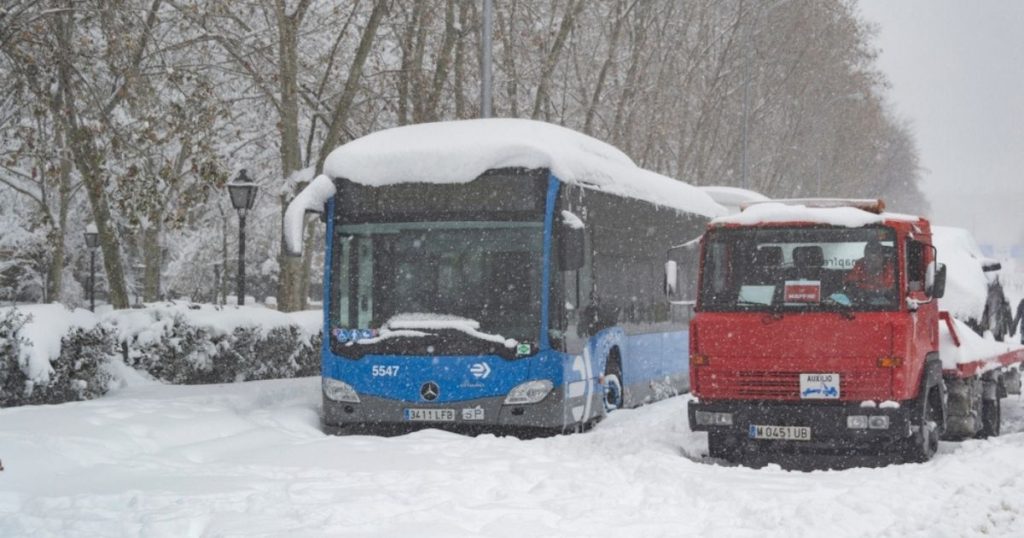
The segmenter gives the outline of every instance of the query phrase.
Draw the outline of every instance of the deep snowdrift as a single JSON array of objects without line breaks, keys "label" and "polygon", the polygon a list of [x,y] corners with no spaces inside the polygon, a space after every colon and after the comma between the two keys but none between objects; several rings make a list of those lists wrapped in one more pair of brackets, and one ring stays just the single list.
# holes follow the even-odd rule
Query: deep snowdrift
[{"label": "deep snowdrift", "polygon": [[[1011,433],[992,440],[941,444],[938,457],[928,464],[805,473],[769,468],[757,470],[698,462],[707,438],[686,428],[684,397],[617,413],[590,433],[527,441],[489,436],[470,438],[430,430],[397,438],[325,437],[318,429],[318,378],[211,386],[170,386],[140,383],[113,396],[90,402],[0,410],[0,536],[249,536],[256,535],[435,536],[752,536],[1019,536],[1024,530],[1024,433]],[[1021,399],[1004,400],[1004,431],[1020,432],[1024,427]]]}]

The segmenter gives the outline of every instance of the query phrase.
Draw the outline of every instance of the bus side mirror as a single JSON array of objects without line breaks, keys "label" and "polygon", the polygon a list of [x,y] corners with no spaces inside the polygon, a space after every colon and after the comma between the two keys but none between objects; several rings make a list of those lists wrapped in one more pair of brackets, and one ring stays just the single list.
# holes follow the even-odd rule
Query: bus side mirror
[{"label": "bus side mirror", "polygon": [[287,207],[283,221],[283,231],[285,246],[285,253],[290,256],[302,256],[304,230],[307,212],[321,212],[323,220],[329,216],[326,210],[327,203],[336,195],[336,188],[332,180],[321,174],[303,188]]},{"label": "bus side mirror", "polygon": [[932,275],[930,270],[929,275],[931,282],[928,283],[928,295],[936,299],[941,298],[944,296],[946,281],[946,264],[938,264],[938,267]]},{"label": "bus side mirror", "polygon": [[584,266],[585,256],[585,230],[582,222],[578,217],[567,211],[563,211],[563,220],[561,228],[557,234],[558,240],[557,250],[559,266],[561,271],[576,271]]},{"label": "bus side mirror", "polygon": [[670,260],[665,263],[664,293],[670,298],[677,293],[678,285],[678,270],[677,261]]},{"label": "bus side mirror", "polygon": [[323,208],[319,210],[306,208],[305,213],[307,215],[316,215],[320,221],[320,222],[325,223],[327,222],[327,205],[325,204]]}]

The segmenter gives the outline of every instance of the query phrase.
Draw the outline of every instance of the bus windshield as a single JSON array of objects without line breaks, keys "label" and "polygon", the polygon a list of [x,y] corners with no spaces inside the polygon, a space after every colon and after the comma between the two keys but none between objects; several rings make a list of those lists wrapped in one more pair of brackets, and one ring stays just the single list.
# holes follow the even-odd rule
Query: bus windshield
[{"label": "bus windshield", "polygon": [[819,227],[720,229],[710,231],[706,239],[699,308],[711,311],[805,311],[894,310],[898,308],[898,264],[893,230],[882,227],[857,228]]},{"label": "bus windshield", "polygon": [[[489,341],[508,339],[536,341],[540,329],[543,222],[466,221],[353,224],[337,226],[334,246],[333,295],[333,327],[377,330],[398,325],[416,330],[407,334],[414,337],[442,330],[454,320],[468,323],[473,333]],[[421,326],[410,325],[410,320],[421,320]],[[454,352],[437,348],[437,353]]]}]

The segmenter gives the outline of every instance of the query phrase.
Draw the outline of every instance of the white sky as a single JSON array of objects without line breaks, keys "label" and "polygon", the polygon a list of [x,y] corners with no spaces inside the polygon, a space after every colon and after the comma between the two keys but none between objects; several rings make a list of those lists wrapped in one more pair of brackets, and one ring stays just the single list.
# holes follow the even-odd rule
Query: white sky
[{"label": "white sky", "polygon": [[981,243],[1024,244],[1024,0],[989,0],[982,2],[950,0],[859,0],[863,18],[878,25],[877,46],[881,51],[877,64],[891,81],[890,99],[897,116],[910,120],[918,142],[925,178],[925,190],[932,205],[933,219],[942,224],[971,228]]}]

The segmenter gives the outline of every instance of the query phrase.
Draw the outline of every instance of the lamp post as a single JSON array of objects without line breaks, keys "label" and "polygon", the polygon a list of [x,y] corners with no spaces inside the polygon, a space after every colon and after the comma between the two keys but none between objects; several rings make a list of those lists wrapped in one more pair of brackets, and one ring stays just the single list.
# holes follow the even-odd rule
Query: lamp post
[{"label": "lamp post", "polygon": [[481,38],[481,62],[480,66],[481,72],[481,118],[488,118],[492,117],[492,96],[493,92],[492,69],[492,28],[493,11],[492,0],[483,0],[483,16]]},{"label": "lamp post", "polygon": [[237,286],[237,305],[243,305],[245,300],[245,277],[244,270],[245,248],[245,231],[247,211],[253,208],[258,189],[257,185],[250,180],[245,169],[242,169],[234,181],[227,185],[231,201],[239,216],[239,244]]},{"label": "lamp post", "polygon": [[90,250],[90,311],[95,312],[95,268],[96,250],[98,246],[98,230],[95,224],[90,224],[86,227],[85,236],[86,245]]},{"label": "lamp post", "polygon": [[221,288],[221,278],[222,264],[219,262],[215,262],[213,265],[214,274],[215,278],[214,291],[214,301],[218,306],[221,305],[221,298],[220,294]]}]

